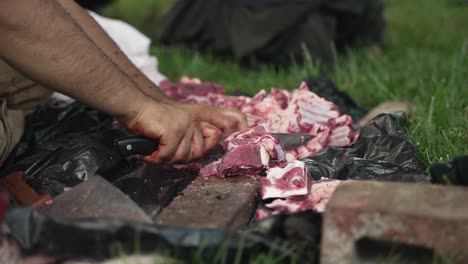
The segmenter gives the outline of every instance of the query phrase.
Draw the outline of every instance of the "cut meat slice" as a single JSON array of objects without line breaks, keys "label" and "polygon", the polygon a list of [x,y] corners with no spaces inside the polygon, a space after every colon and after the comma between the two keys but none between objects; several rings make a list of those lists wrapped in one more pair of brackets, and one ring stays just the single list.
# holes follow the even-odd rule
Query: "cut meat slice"
[{"label": "cut meat slice", "polygon": [[337,186],[343,181],[323,178],[321,180],[313,182],[309,191],[309,195],[299,196],[293,197],[285,199],[277,199],[270,203],[265,206],[276,211],[289,212],[297,212],[311,209],[319,212],[323,212],[325,210],[327,202],[331,197]]},{"label": "cut meat slice", "polygon": [[223,157],[216,161],[209,164],[200,170],[200,176],[219,176],[217,177],[233,176],[241,174],[255,174],[259,175],[264,174],[265,170],[273,166],[286,162],[285,152],[280,143],[275,137],[268,135],[263,127],[253,127],[233,134],[224,141],[223,145],[225,153]]},{"label": "cut meat slice", "polygon": [[290,162],[283,167],[275,167],[268,170],[266,177],[260,178],[261,188],[261,195],[262,199],[275,198],[289,198],[287,197],[306,195],[308,192],[308,185],[312,180],[312,179],[306,168],[305,163],[301,161],[296,160],[291,162]]}]

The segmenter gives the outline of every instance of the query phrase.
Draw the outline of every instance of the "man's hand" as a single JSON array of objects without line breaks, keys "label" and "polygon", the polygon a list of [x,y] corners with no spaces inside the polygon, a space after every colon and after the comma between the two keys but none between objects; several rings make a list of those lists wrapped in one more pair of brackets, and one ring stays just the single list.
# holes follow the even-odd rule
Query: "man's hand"
[{"label": "man's hand", "polygon": [[171,104],[176,107],[184,110],[190,113],[193,118],[201,120],[211,124],[216,127],[222,131],[224,135],[228,135],[239,130],[246,129],[248,126],[246,115],[241,112],[237,110],[233,109],[223,109],[208,105],[195,104],[191,104],[175,103]]},{"label": "man's hand", "polygon": [[188,112],[170,105],[157,103],[151,100],[142,105],[141,110],[133,116],[123,121],[130,131],[136,134],[145,136],[159,141],[160,145],[157,151],[150,156],[143,158],[147,161],[158,163],[176,164],[187,163],[200,158],[209,150],[213,148],[217,143],[221,135],[221,131],[210,125],[194,118]]}]

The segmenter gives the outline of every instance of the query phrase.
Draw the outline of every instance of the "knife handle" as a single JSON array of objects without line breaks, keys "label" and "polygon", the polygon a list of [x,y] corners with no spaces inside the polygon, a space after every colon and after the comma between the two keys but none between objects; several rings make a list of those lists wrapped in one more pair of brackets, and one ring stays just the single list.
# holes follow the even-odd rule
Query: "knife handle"
[{"label": "knife handle", "polygon": [[150,155],[157,150],[159,146],[159,142],[142,136],[129,136],[117,139],[116,139],[114,143],[120,154],[126,157],[134,155],[142,155],[146,156]]}]

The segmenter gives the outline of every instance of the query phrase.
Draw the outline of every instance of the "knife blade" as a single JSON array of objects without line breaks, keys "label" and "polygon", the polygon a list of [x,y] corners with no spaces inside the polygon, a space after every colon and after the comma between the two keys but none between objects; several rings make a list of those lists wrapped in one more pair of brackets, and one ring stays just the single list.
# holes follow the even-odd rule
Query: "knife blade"
[{"label": "knife blade", "polygon": [[308,134],[300,133],[268,133],[271,135],[276,137],[287,151],[291,150],[306,144],[316,136]]},{"label": "knife blade", "polygon": [[[283,146],[286,151],[291,150],[306,144],[316,136],[313,135],[297,133],[267,133],[277,138]],[[197,162],[199,162],[204,166],[212,162],[217,160],[222,157],[225,153],[221,145],[218,144],[215,148],[208,152],[207,155]]]},{"label": "knife blade", "polygon": [[[114,144],[118,151],[122,156],[126,157],[134,155],[141,155],[145,156],[150,155],[157,150],[159,146],[159,142],[155,140],[142,136],[127,136],[120,138],[116,139]],[[291,150],[304,145],[315,137],[315,136],[307,134],[293,133],[268,133],[277,138],[286,150]],[[222,153],[215,155],[220,157],[224,154]]]}]

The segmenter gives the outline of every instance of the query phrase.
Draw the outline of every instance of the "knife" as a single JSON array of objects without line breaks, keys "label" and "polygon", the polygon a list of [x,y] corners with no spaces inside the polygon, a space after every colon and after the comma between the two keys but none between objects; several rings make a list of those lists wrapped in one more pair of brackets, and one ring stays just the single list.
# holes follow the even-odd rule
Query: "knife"
[{"label": "knife", "polygon": [[[126,157],[134,155],[141,155],[146,156],[150,155],[157,150],[159,146],[159,142],[148,138],[143,136],[127,136],[120,138],[116,139],[114,144],[117,149],[122,156]],[[286,150],[291,150],[306,144],[308,142],[316,136],[307,134],[285,133],[268,133],[271,135],[276,137],[281,143]]]},{"label": "knife", "polygon": [[[283,147],[286,151],[291,150],[304,145],[315,137],[315,136],[307,134],[285,133],[267,133],[270,135],[274,136],[279,140]],[[207,153],[207,155],[198,161],[202,166],[204,166],[212,162],[217,160],[222,157],[225,153],[224,149],[218,144],[216,147]]]},{"label": "knife", "polygon": [[306,144],[316,136],[308,134],[300,133],[268,133],[271,135],[276,137],[280,142],[283,146],[286,151],[291,150],[304,145]]}]

